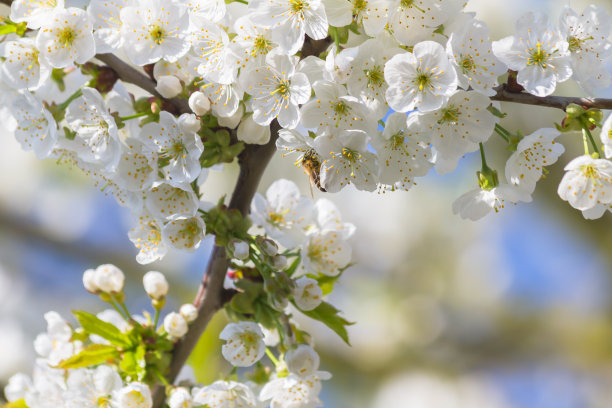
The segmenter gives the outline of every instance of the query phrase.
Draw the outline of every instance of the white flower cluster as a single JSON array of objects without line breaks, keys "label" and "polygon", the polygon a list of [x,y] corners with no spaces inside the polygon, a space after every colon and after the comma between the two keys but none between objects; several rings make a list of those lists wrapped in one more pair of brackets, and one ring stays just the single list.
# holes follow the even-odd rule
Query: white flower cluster
[{"label": "white flower cluster", "polygon": [[[321,191],[336,192],[350,184],[363,191],[409,189],[418,177],[424,177],[434,165],[441,174],[454,170],[460,157],[477,150],[499,126],[490,98],[498,92],[499,77],[510,68],[525,91],[537,96],[551,95],[557,84],[572,77],[589,93],[610,85],[610,77],[603,64],[612,54],[610,18],[602,7],[589,6],[580,15],[566,6],[555,28],[542,13],[529,13],[518,19],[515,35],[492,42],[486,24],[463,11],[467,0],[250,0],[247,5],[241,2],[163,0],[90,1],[86,8],[65,7],[63,0],[33,4],[28,0],[13,1],[10,19],[27,24],[30,31],[3,44],[1,78],[5,87],[14,89],[3,97],[16,122],[15,137],[40,157],[64,158],[84,170],[139,218],[139,224],[129,235],[139,249],[138,262],[148,263],[163,257],[169,247],[191,251],[199,246],[206,228],[197,210],[208,206],[200,202],[199,184],[203,183],[201,116],[211,113],[221,125],[235,130],[238,140],[262,145],[270,139],[270,125],[275,119],[282,128],[276,146],[286,153],[294,152]],[[187,98],[194,114],[184,113],[178,117],[157,107],[151,110],[159,117],[141,126],[130,96],[119,82],[110,93],[84,86],[56,110],[44,98],[56,84],[49,79],[53,71],[78,68],[99,53],[124,53],[133,65],[151,65],[159,93],[166,98]],[[493,183],[460,199],[453,208],[463,216],[474,219],[506,202],[528,201],[542,166],[552,164],[561,149],[560,145],[538,165],[526,166],[515,156],[507,166],[530,170],[528,187],[518,192],[511,185],[520,184],[514,174],[507,174],[509,186]],[[305,54],[312,42],[331,36],[334,41],[321,56]],[[540,143],[520,154],[541,157]]]},{"label": "white flower cluster", "polygon": [[[10,380],[4,391],[9,403],[22,400],[28,408],[66,407],[96,408],[100,407],[133,408],[150,408],[152,404],[151,393],[148,386],[140,382],[124,382],[115,368],[107,365],[101,365],[95,368],[81,368],[70,370],[55,368],[59,362],[77,354],[83,349],[83,342],[74,339],[74,330],[57,312],[49,312],[44,315],[47,322],[47,331],[36,338],[34,346],[38,356],[32,377],[22,374],[15,374]],[[100,315],[114,316],[112,311]],[[117,320],[126,323],[121,317],[116,315]]]},{"label": "white flower cluster", "polygon": [[342,222],[341,214],[332,202],[324,198],[318,199],[315,203],[309,198],[301,195],[297,186],[289,180],[279,179],[272,184],[268,189],[265,197],[257,193],[251,207],[251,217],[254,223],[264,228],[266,233],[287,249],[299,249],[301,260],[300,268],[294,277],[306,274],[335,276],[348,265],[351,259],[352,250],[348,240],[355,232],[355,228],[352,224]]}]

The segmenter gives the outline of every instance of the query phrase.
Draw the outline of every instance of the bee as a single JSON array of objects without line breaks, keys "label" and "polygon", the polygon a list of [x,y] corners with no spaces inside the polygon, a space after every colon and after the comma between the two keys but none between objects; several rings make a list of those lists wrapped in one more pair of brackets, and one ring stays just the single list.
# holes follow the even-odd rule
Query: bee
[{"label": "bee", "polygon": [[321,191],[326,193],[326,189],[321,185],[320,174],[321,162],[319,156],[314,149],[309,149],[296,163],[296,165],[301,165],[306,173],[310,179],[311,197],[313,194],[312,186],[313,184]]}]

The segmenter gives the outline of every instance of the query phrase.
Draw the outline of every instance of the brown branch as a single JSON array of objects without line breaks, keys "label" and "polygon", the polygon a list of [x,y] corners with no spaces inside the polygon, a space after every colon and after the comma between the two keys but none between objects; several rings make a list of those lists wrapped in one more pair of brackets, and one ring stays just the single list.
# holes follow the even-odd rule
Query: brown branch
[{"label": "brown branch", "polygon": [[[207,269],[200,286],[194,303],[198,308],[198,317],[190,326],[188,333],[176,344],[170,365],[170,371],[167,379],[169,383],[173,383],[214,314],[223,306],[223,284],[229,263],[224,247],[215,246],[211,255]],[[264,171],[276,150],[275,144],[281,127],[275,119],[270,126],[271,132],[271,140],[265,145],[248,145],[239,157],[240,171],[229,205],[229,209],[238,209],[244,215],[248,214],[251,202],[255,194]],[[323,40],[314,41],[307,38],[302,53],[302,58],[312,55],[319,55],[332,43],[329,37]],[[154,391],[153,400],[153,408],[161,408],[164,402],[165,390],[163,386],[157,386]]]},{"label": "brown branch", "polygon": [[122,81],[136,85],[154,96],[170,102],[177,109],[178,113],[190,113],[191,110],[186,99],[179,98],[165,99],[155,90],[156,85],[155,81],[151,80],[147,75],[133,67],[119,58],[112,54],[97,54],[95,58],[104,63],[115,71],[119,76]]},{"label": "brown branch", "polygon": [[498,87],[497,94],[491,98],[492,100],[499,101],[516,103],[555,108],[565,110],[569,104],[576,104],[588,109],[591,108],[612,110],[612,99],[596,98],[592,99],[579,97],[569,97],[555,96],[539,97],[523,92],[518,93],[509,91],[504,85]]}]

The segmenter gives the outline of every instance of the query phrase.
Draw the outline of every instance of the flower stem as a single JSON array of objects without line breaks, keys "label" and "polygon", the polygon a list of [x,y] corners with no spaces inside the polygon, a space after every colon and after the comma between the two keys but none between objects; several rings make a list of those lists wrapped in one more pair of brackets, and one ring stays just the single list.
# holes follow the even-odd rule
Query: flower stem
[{"label": "flower stem", "polygon": [[142,112],[140,113],[139,113],[123,117],[119,117],[120,120],[124,121],[133,119],[149,115],[149,112]]},{"label": "flower stem", "polygon": [[59,105],[59,109],[63,111],[64,110],[67,108],[70,103],[82,95],[82,88],[79,88],[76,92],[71,95],[68,99]]},{"label": "flower stem", "polygon": [[583,135],[587,134],[586,135],[590,143],[593,148],[594,152],[599,156],[599,151],[591,132],[590,131],[588,127],[588,126],[583,123]]},{"label": "flower stem", "polygon": [[486,161],[485,153],[483,143],[479,143],[480,155],[481,155],[482,169],[484,171],[489,170],[489,168]]},{"label": "flower stem", "polygon": [[498,124],[495,124],[495,128],[494,129],[496,133],[500,136],[508,143],[510,143],[509,132],[504,128]]},{"label": "flower stem", "polygon": [[266,348],[266,354],[268,357],[272,362],[275,366],[278,366],[280,364],[278,360],[274,355],[270,349],[268,348]]},{"label": "flower stem", "polygon": [[160,314],[161,310],[157,308],[155,310],[154,325],[154,329],[158,329],[157,328],[160,316]]}]

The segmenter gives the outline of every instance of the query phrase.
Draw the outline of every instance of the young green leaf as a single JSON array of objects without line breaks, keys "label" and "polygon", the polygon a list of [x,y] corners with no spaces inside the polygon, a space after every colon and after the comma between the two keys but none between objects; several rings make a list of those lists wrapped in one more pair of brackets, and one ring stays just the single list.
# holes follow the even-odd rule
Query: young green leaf
[{"label": "young green leaf", "polygon": [[355,324],[338,315],[340,311],[327,302],[322,302],[316,309],[309,311],[303,311],[301,312],[313,319],[320,321],[327,326],[337,334],[349,345],[350,345],[346,326]]},{"label": "young green leaf", "polygon": [[118,359],[119,353],[116,347],[111,345],[92,344],[77,354],[59,363],[56,368],[63,369],[74,369],[92,366],[104,363],[110,360]]},{"label": "young green leaf", "polygon": [[83,328],[88,333],[97,335],[105,339],[114,345],[124,348],[130,348],[132,345],[127,334],[122,333],[117,327],[100,319],[96,316],[83,311],[74,311],[73,313]]}]

